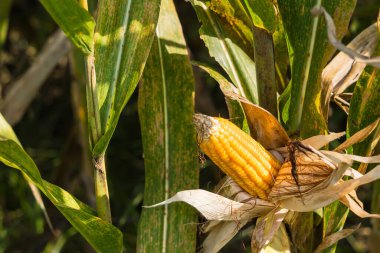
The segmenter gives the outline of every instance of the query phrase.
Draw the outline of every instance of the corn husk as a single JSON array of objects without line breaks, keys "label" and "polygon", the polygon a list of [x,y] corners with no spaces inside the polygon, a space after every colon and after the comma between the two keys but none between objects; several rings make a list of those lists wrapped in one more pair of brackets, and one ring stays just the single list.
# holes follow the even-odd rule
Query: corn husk
[{"label": "corn husk", "polygon": [[[208,234],[203,244],[203,252],[218,252],[228,241],[232,239],[245,224],[254,218],[260,217],[253,233],[252,240],[252,251],[259,252],[266,247],[277,232],[283,220],[284,216],[288,211],[305,212],[316,210],[338,200],[344,204],[353,212],[360,217],[369,217],[380,218],[380,214],[371,214],[365,211],[361,202],[356,195],[356,189],[361,185],[380,179],[380,164],[368,173],[363,175],[350,167],[353,161],[369,163],[380,163],[380,156],[366,157],[344,154],[333,151],[317,151],[314,147],[324,146],[327,142],[337,138],[341,134],[332,134],[332,136],[319,138],[315,137],[306,140],[301,143],[309,149],[295,152],[297,159],[297,169],[299,181],[299,187],[294,181],[289,171],[291,167],[284,152],[285,148],[278,149],[284,156],[285,162],[283,166],[284,174],[280,171],[272,191],[270,201],[254,198],[248,194],[231,179],[226,179],[218,189],[218,194],[213,193],[198,189],[179,192],[172,198],[150,207],[163,205],[179,201],[185,202],[193,206],[209,221],[202,227],[202,231]],[[360,141],[366,136],[368,131],[372,131],[374,125],[370,125],[357,136],[352,136],[356,141]],[[344,175],[352,178],[346,181],[341,180]],[[357,143],[349,139],[346,146]],[[306,166],[310,163],[317,163],[315,166]],[[308,180],[313,182],[308,186]],[[322,168],[323,173],[317,170]],[[337,235],[336,239],[343,235]],[[287,180],[282,179],[287,176]],[[287,187],[282,187],[284,183]]]},{"label": "corn husk", "polygon": [[290,139],[285,130],[275,117],[271,113],[264,109],[259,106],[252,103],[243,97],[233,92],[231,92],[225,95],[230,99],[236,100],[240,102],[244,110],[247,120],[250,131],[251,136],[267,149],[273,149],[281,147],[287,144],[290,140]]},{"label": "corn husk", "polygon": [[323,88],[321,100],[326,114],[326,119],[330,100],[330,96],[347,114],[348,112],[349,102],[345,101],[346,94],[342,94],[347,88],[357,81],[365,67],[368,64],[372,65],[376,67],[380,67],[380,57],[371,58],[379,39],[378,24],[375,23],[371,25],[363,31],[346,46],[341,43],[336,37],[336,29],[332,18],[323,7],[314,10],[314,14],[319,15],[324,15],[326,21],[328,38],[331,44],[340,51],[330,62],[324,69],[322,73],[322,86]]},{"label": "corn husk", "polygon": [[275,236],[289,210],[278,207],[274,208],[274,209],[264,216],[259,218],[255,227],[252,234],[251,247],[251,253],[259,252],[272,241],[273,237]]}]

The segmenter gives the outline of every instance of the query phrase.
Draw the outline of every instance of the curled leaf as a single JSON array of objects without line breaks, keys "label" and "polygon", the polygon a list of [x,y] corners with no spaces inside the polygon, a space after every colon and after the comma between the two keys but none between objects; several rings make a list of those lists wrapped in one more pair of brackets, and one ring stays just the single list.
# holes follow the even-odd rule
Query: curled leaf
[{"label": "curled leaf", "polygon": [[184,202],[194,207],[208,220],[226,220],[237,221],[248,216],[252,217],[257,217],[266,213],[272,209],[275,205],[272,203],[261,199],[251,198],[251,200],[244,203],[237,202],[214,193],[199,189],[194,190],[188,190],[179,192],[169,199],[154,205],[145,207],[150,208],[165,205],[175,202]]},{"label": "curled leaf", "polygon": [[[339,52],[330,62],[324,69],[322,73],[322,80],[323,84],[328,86],[330,91],[335,94],[341,94],[351,84],[357,81],[361,73],[366,65],[365,63],[358,62],[344,52]],[[363,31],[348,44],[347,47],[364,55],[365,56],[371,56],[375,49],[378,39],[376,28],[376,24],[373,24],[367,28]]]},{"label": "curled leaf", "polygon": [[377,119],[377,120],[368,126],[361,130],[357,132],[348,139],[343,143],[336,148],[335,149],[334,151],[341,151],[346,149],[359,142],[360,142],[369,136],[378,126],[380,122],[380,119]]},{"label": "curled leaf", "polygon": [[327,135],[319,135],[313,136],[307,139],[303,140],[302,141],[303,144],[307,146],[312,146],[313,148],[318,150],[327,145],[331,142],[345,135],[345,132],[341,132],[339,133],[331,133]]},{"label": "curled leaf", "polygon": [[[202,249],[204,253],[218,252],[238,233],[240,229],[248,223],[252,219],[249,215],[245,217],[238,221],[225,221],[215,220],[207,221],[202,227],[202,232],[207,234],[206,238],[202,244]],[[217,186],[215,191],[220,195],[236,201],[243,203],[253,198],[247,193],[235,182],[229,177],[225,177],[225,178],[221,180]]]},{"label": "curled leaf", "polygon": [[272,149],[284,146],[290,141],[290,139],[285,130],[276,118],[269,112],[259,106],[252,103],[246,99],[234,93],[230,93],[229,98],[240,101],[243,107],[248,123],[250,130],[251,136],[263,145],[267,149]]},{"label": "curled leaf", "polygon": [[268,197],[271,200],[276,201],[288,198],[292,196],[297,196],[301,198],[306,194],[326,186],[330,181],[328,180],[333,172],[336,168],[334,164],[330,162],[327,157],[310,147],[303,146],[296,146],[299,144],[294,144],[296,148],[295,152],[290,156],[286,160],[280,169],[276,178],[275,183]]},{"label": "curled leaf", "polygon": [[360,228],[360,224],[359,224],[350,228],[341,230],[324,238],[324,239],[320,245],[315,249],[313,253],[317,253],[321,252],[325,249],[331,246],[340,240],[347,237],[353,233]]},{"label": "curled leaf", "polygon": [[320,8],[315,7],[311,12],[315,15],[324,15],[327,25],[327,32],[330,43],[339,50],[343,52],[348,55],[356,61],[359,62],[371,65],[375,67],[380,67],[380,57],[378,57],[370,58],[352,49],[347,47],[340,42],[337,38],[336,34],[336,30],[333,19],[332,18],[324,8],[325,7],[318,7]]},{"label": "curled leaf", "polygon": [[250,217],[246,217],[238,221],[212,221],[208,224],[212,224],[211,228],[204,229],[201,231],[208,234],[202,245],[202,253],[214,253],[218,252],[238,233],[240,229],[248,223],[251,219]]},{"label": "curled leaf", "polygon": [[[340,181],[337,183],[329,186],[322,190],[316,191],[311,194],[306,194],[302,195],[302,198],[297,196],[281,200],[280,203],[281,206],[290,210],[301,212],[308,212],[325,206],[343,197],[353,191],[358,187],[362,185],[367,184],[376,180],[380,178],[380,164],[368,173],[359,178],[345,181]],[[360,205],[354,204],[357,203],[351,200],[349,208],[358,215],[359,211],[362,214],[361,217],[368,217],[368,215],[372,217],[380,218],[380,215],[374,214],[369,214],[367,215]],[[341,169],[345,170],[348,168],[348,164],[343,163]]]},{"label": "curled leaf", "polygon": [[263,217],[259,218],[255,227],[252,235],[251,248],[252,252],[260,252],[272,239],[276,233],[289,210],[277,207]]}]

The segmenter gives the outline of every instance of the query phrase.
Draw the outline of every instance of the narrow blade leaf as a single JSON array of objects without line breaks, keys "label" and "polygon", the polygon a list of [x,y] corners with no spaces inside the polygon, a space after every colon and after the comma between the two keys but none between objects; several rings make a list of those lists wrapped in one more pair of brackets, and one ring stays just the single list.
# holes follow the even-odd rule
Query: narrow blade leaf
[{"label": "narrow blade leaf", "polygon": [[[249,41],[244,41],[238,36],[230,31],[234,29],[228,20],[222,18],[217,14],[218,10],[217,8],[218,4],[213,5],[212,1],[190,0],[197,14],[199,20],[202,24],[200,31],[201,38],[205,43],[209,50],[210,55],[219,63],[242,94],[252,102],[257,103],[258,101],[256,82],[256,77],[255,66],[253,60],[252,33],[249,28],[244,30],[244,34],[248,34]],[[251,52],[242,46],[245,43],[249,42]],[[239,22],[243,23],[243,18],[240,19],[233,16],[230,17]],[[231,11],[230,15],[234,13],[231,9],[234,9],[232,5],[227,5]],[[236,10],[242,9],[241,5],[237,4]],[[244,14],[243,17],[247,15],[244,10],[239,12]],[[219,7],[226,3],[226,1],[221,2]]]},{"label": "narrow blade leaf", "polygon": [[[278,0],[278,6],[282,17],[287,39],[291,66],[291,86],[285,103],[280,109],[282,112],[282,119],[291,135],[295,134],[300,130],[302,138],[324,133],[327,129],[327,124],[324,118],[320,99],[321,95],[321,73],[327,62],[331,57],[335,50],[328,40],[326,30],[326,23],[324,19],[320,18],[317,24],[313,24],[317,19],[312,16],[310,11],[314,5],[314,1],[310,1],[302,0],[295,3],[284,0]],[[337,29],[337,34],[338,38],[342,38],[347,29],[348,24],[353,10],[355,6],[356,0],[344,1],[335,0],[331,1],[323,0],[322,4],[329,13],[333,14],[333,18]],[[312,32],[314,25],[317,25],[315,33]],[[316,38],[312,44],[312,38]]]},{"label": "narrow blade leaf", "polygon": [[[194,91],[194,79],[181,26],[172,0],[162,0],[160,16],[151,52],[147,62],[139,92],[139,114],[141,125],[144,154],[145,170],[145,181],[144,204],[151,205],[167,199],[172,195],[181,190],[198,188],[197,150],[195,132],[192,122],[192,117],[194,113],[193,95]],[[180,252],[196,252],[196,227],[197,217],[195,211],[190,207],[183,204],[170,205],[164,205],[163,207],[143,210],[139,224],[137,246],[137,252],[177,252],[180,248]]]},{"label": "narrow blade leaf", "polygon": [[96,76],[98,88],[98,95],[102,136],[93,149],[93,154],[100,154],[105,151],[115,129],[122,110],[128,101],[134,90],[141,76],[153,39],[154,32],[159,12],[160,0],[114,0],[110,1],[102,0],[99,3],[97,23],[95,34],[95,60]]},{"label": "narrow blade leaf", "polygon": [[237,94],[239,93],[236,87],[232,84],[221,74],[211,67],[199,62],[194,62],[192,63],[208,73],[214,80],[218,82],[220,88],[225,97],[225,99],[229,113],[229,117],[231,121],[236,125],[243,129],[244,131],[249,132],[243,109],[239,101],[229,98],[233,93]]},{"label": "narrow blade leaf", "polygon": [[84,54],[88,54],[93,51],[94,44],[93,41],[94,34],[95,22],[91,15],[84,9],[80,5],[77,0],[40,0],[41,3],[50,15],[76,47],[80,49]]},{"label": "narrow blade leaf", "polygon": [[38,169],[33,161],[19,144],[12,130],[0,114],[0,161],[10,167],[20,170],[25,177],[41,190],[45,195],[57,208],[81,235],[91,244],[93,248],[99,252],[111,252],[120,253],[122,250],[122,234],[117,228],[95,216],[95,211],[83,203],[61,188],[42,179]]},{"label": "narrow blade leaf", "polygon": [[273,1],[269,0],[244,0],[245,3],[248,9],[252,19],[253,23],[255,26],[266,30],[270,33],[274,33],[275,30],[277,25],[277,17],[273,3]]}]

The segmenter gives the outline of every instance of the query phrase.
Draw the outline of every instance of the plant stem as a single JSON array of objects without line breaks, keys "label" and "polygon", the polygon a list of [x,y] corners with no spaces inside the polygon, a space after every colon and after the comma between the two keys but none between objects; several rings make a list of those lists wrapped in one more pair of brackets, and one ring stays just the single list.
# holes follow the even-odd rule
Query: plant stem
[{"label": "plant stem", "polygon": [[[90,147],[93,148],[99,140],[103,134],[100,121],[100,111],[99,109],[96,76],[94,51],[93,49],[90,54],[85,56],[86,84],[86,94],[90,140]],[[105,154],[103,153],[99,155],[93,154],[92,159],[93,159],[95,187],[96,205],[99,217],[107,222],[112,223],[111,211],[110,208],[108,187],[106,173],[105,158]],[[88,10],[88,5],[86,0],[81,0],[80,3],[82,7]]]},{"label": "plant stem", "polygon": [[95,182],[96,204],[99,217],[106,221],[110,223],[112,223],[111,212],[109,200],[109,196],[107,180],[106,173],[105,159],[105,155],[101,153],[101,155],[93,157],[93,163],[95,170],[95,176],[94,174]]},{"label": "plant stem", "polygon": [[267,30],[263,29],[253,26],[254,44],[254,52],[256,71],[256,76],[258,91],[258,95],[259,105],[269,111],[273,115],[277,118],[277,99],[276,92],[275,73],[274,54],[273,39],[271,34]]}]

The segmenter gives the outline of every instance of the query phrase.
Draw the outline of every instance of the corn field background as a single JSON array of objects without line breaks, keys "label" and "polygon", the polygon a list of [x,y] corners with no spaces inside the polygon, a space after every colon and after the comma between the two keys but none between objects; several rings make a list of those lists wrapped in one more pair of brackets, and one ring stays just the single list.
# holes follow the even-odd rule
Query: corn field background
[{"label": "corn field background", "polygon": [[[348,88],[344,93],[354,93],[349,107],[340,100],[330,101],[321,85],[321,71],[337,52],[327,39],[324,17],[320,16],[316,27],[314,52],[308,50],[314,18],[309,10],[319,2],[333,16],[339,38],[346,45],[378,19],[380,4],[377,0],[318,1],[220,0],[127,0],[98,1],[74,0],[0,0],[0,162],[0,252],[198,252],[205,237],[199,229],[205,221],[191,206],[177,203],[157,208],[144,208],[169,198],[180,191],[199,188],[211,191],[225,176],[199,149],[192,119],[194,112],[227,118],[244,130],[248,127],[241,110],[223,95],[223,83],[232,83],[251,101],[275,115],[293,139],[306,138],[314,135],[345,131],[351,136],[380,117],[380,69],[367,65],[356,84]],[[298,214],[291,226],[285,227],[291,242],[291,252],[312,252],[326,236],[361,223],[360,229],[322,252],[380,252],[380,221],[373,219],[361,219],[336,202],[319,211]],[[380,214],[380,181],[359,188],[358,195],[367,211]],[[250,239],[255,220],[246,225],[220,252],[251,252]],[[380,153],[379,144],[374,148],[368,140],[355,146],[348,152],[365,156]],[[309,55],[313,55],[308,72],[304,72]],[[330,144],[335,148],[343,139]],[[378,44],[375,54],[380,56],[380,48]],[[269,8],[274,2],[278,9]],[[379,125],[372,137],[380,131]]]}]

